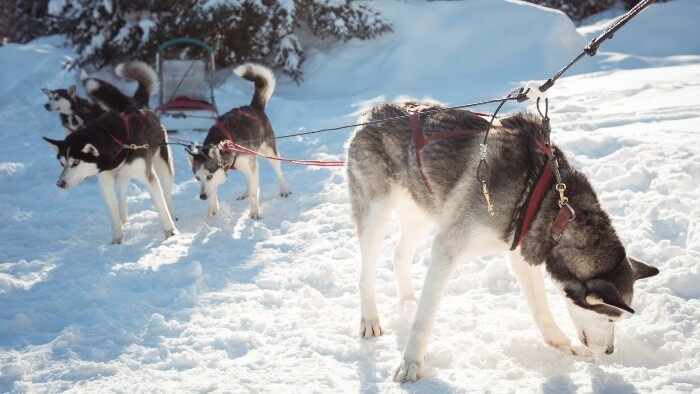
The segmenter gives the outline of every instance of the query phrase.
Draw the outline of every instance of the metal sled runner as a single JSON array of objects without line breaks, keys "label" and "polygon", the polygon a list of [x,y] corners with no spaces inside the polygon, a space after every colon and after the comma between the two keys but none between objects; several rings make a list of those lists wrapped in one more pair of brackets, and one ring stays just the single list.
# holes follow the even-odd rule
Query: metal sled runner
[{"label": "metal sled runner", "polygon": [[156,56],[156,65],[160,83],[158,105],[155,111],[168,131],[185,130],[208,130],[218,116],[214,93],[215,51],[205,42],[192,38],[177,38],[165,42],[159,46]]}]

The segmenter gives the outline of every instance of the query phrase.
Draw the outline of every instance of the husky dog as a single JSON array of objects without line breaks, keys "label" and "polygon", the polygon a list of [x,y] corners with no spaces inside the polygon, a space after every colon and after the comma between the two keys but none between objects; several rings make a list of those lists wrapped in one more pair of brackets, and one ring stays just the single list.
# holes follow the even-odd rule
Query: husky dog
[{"label": "husky dog", "polygon": [[77,96],[75,85],[71,85],[69,88],[52,90],[45,88],[41,89],[47,96],[49,101],[45,105],[45,110],[58,112],[65,132],[69,134],[92,122],[104,113],[103,109],[93,102]]},{"label": "husky dog", "polygon": [[102,80],[91,77],[83,70],[81,74],[81,80],[90,100],[77,96],[75,85],[71,85],[68,89],[51,90],[46,88],[42,89],[50,101],[44,105],[47,111],[54,111],[59,113],[64,130],[68,134],[94,122],[97,118],[109,110],[124,111],[127,107],[148,108],[148,101],[158,88],[158,80],[157,75],[151,67],[141,61],[132,61],[120,64],[115,68],[115,72],[119,77],[136,80],[139,84],[133,97],[127,96],[111,84]]},{"label": "husky dog", "polygon": [[[427,344],[433,328],[438,306],[450,278],[461,260],[507,250],[514,271],[537,326],[547,344],[571,355],[611,354],[614,349],[614,324],[627,312],[632,312],[633,283],[637,280],[655,275],[660,271],[627,255],[592,187],[583,174],[571,168],[563,154],[556,149],[562,183],[566,185],[567,201],[563,206],[551,179],[542,190],[539,208],[532,211],[531,225],[520,234],[518,223],[528,195],[550,160],[541,152],[548,137],[542,121],[532,115],[520,114],[505,118],[491,132],[488,140],[489,194],[495,206],[495,216],[489,215],[482,185],[477,179],[481,144],[489,122],[468,111],[448,109],[433,105],[410,104],[383,104],[366,113],[360,123],[411,115],[414,119],[398,119],[358,127],[347,143],[347,173],[352,214],[358,233],[362,262],[360,282],[361,312],[360,336],[367,338],[383,335],[375,299],[375,267],[392,209],[396,209],[401,231],[393,262],[399,297],[404,301],[415,298],[410,276],[410,266],[419,242],[425,238],[432,224],[439,226],[432,245],[430,264],[402,360],[392,377],[398,382],[415,381],[423,375]],[[548,305],[541,270],[542,264],[565,299],[570,316],[585,347],[573,344],[555,322]],[[566,227],[554,237],[550,237],[560,212],[571,213],[563,222]],[[422,128],[422,135],[428,143],[417,147],[416,129]],[[443,111],[420,115],[425,110]]]},{"label": "husky dog", "polygon": [[[192,170],[200,186],[200,199],[208,201],[208,217],[214,216],[218,211],[217,188],[226,181],[226,170],[237,169],[244,175],[247,181],[247,189],[238,199],[250,198],[250,218],[259,219],[259,182],[258,163],[255,155],[239,153],[220,149],[221,143],[227,141],[238,144],[244,148],[272,157],[279,157],[273,129],[264,110],[275,88],[275,78],[269,69],[261,65],[246,63],[232,70],[236,75],[255,83],[255,91],[250,105],[233,109],[218,118],[216,124],[210,128],[199,152],[185,151]],[[291,194],[286,185],[279,160],[269,159],[277,177],[280,187],[280,195],[286,197]]]},{"label": "husky dog", "polygon": [[122,224],[126,219],[125,210],[118,213],[114,185],[118,178],[120,189],[125,189],[129,178],[135,178],[145,185],[153,200],[166,238],[177,234],[173,221],[172,191],[173,173],[172,156],[167,141],[167,134],[154,113],[148,110],[127,109],[125,112],[109,111],[92,123],[68,135],[65,140],[60,141],[44,138],[56,151],[63,170],[57,182],[58,188],[71,189],[87,177],[96,175],[109,215],[112,232],[112,244],[120,244],[123,239]]}]

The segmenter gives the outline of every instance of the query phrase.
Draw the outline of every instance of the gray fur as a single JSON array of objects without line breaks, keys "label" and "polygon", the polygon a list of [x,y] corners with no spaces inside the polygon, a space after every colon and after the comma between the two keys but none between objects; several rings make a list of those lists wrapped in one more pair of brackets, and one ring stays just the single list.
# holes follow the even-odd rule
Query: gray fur
[{"label": "gray fur", "polygon": [[[489,133],[487,155],[490,177],[487,183],[496,215],[489,215],[477,173],[480,157],[479,148],[489,121],[469,111],[441,108],[435,105],[419,103],[381,104],[366,113],[358,122],[363,123],[398,117],[419,111],[423,134],[427,137],[444,132],[461,131],[466,133],[456,138],[438,139],[429,143],[420,152],[423,172],[433,192],[423,183],[415,152],[415,144],[408,117],[358,127],[347,143],[347,175],[352,215],[358,231],[363,263],[360,284],[362,318],[360,333],[366,337],[381,335],[374,295],[373,272],[390,208],[414,206],[402,214],[435,220],[439,230],[434,242],[430,268],[402,364],[393,377],[400,381],[411,381],[420,377],[426,342],[432,326],[432,312],[437,306],[448,277],[455,271],[453,261],[464,256],[473,256],[507,250],[515,238],[516,227],[526,195],[547,163],[546,156],[539,152],[540,142],[546,141],[546,132],[539,117],[528,114],[518,114],[502,119]],[[583,311],[569,309],[582,341],[593,352],[612,352],[614,322],[624,311],[631,312],[634,280],[656,275],[657,269],[628,257],[607,215],[601,207],[594,191],[584,175],[571,167],[563,153],[554,145],[570,205],[577,210],[577,217],[569,223],[559,241],[553,248],[550,243],[550,228],[559,209],[557,190],[549,187],[520,248],[510,254],[511,260],[520,260],[526,267],[518,266],[518,281],[527,286],[536,273],[530,268],[544,265],[551,278],[574,305]],[[415,248],[404,243],[417,241],[413,228],[421,224],[399,217],[402,235],[393,258],[401,299],[410,299],[413,293],[408,269]],[[574,346],[551,319],[548,310],[540,316],[533,316],[547,343],[570,354],[591,354]],[[545,289],[537,284],[538,290],[527,289],[531,308],[549,308],[541,304]]]},{"label": "gray fur", "polygon": [[[173,223],[174,218],[171,195],[174,172],[172,157],[166,132],[153,112],[146,110],[126,110],[126,120],[117,111],[109,111],[92,123],[68,135],[65,140],[60,141],[44,138],[57,152],[57,158],[65,168],[56,184],[60,187],[69,189],[80,183],[85,177],[97,176],[109,211],[113,234],[112,243],[122,243],[121,224],[126,221],[126,185],[130,178],[135,178],[145,184],[155,203],[166,238],[177,233]],[[121,185],[120,218],[116,217],[116,206],[111,198],[116,177],[122,178]]]},{"label": "gray fur", "polygon": [[[264,110],[275,86],[275,80],[271,71],[264,66],[248,63],[235,68],[234,73],[255,83],[255,89],[250,106],[234,108],[218,118],[216,124],[210,128],[201,148],[196,152],[187,151],[187,155],[192,171],[200,185],[200,199],[209,201],[208,217],[214,216],[218,210],[218,201],[217,192],[218,186],[224,182],[228,170],[239,169],[247,179],[247,190],[239,199],[250,198],[250,217],[259,220],[258,197],[259,176],[256,156],[229,151],[219,151],[219,144],[228,139],[243,147],[256,152],[260,152],[270,157],[279,157],[273,128]],[[288,190],[282,173],[280,161],[270,160],[280,185],[280,195],[285,197],[291,194]]]}]

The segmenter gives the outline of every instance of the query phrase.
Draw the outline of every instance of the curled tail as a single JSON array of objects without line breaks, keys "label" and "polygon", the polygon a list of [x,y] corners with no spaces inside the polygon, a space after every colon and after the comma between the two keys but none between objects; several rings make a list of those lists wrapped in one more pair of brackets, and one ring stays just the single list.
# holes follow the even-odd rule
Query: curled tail
[{"label": "curled tail", "polygon": [[138,84],[138,87],[133,97],[135,104],[140,108],[148,108],[148,103],[151,96],[153,96],[158,88],[158,77],[154,69],[145,63],[140,61],[129,61],[118,65],[115,69],[115,73],[121,78],[137,80]]},{"label": "curled tail", "polygon": [[250,106],[259,110],[264,110],[266,105],[274,90],[276,83],[275,78],[271,70],[264,66],[258,64],[246,63],[237,67],[233,71],[235,74],[247,80],[255,82],[255,91]]},{"label": "curled tail", "polygon": [[129,106],[135,106],[138,108],[148,108],[148,103],[151,96],[155,93],[158,88],[158,77],[154,69],[145,63],[138,61],[132,61],[119,64],[115,69],[115,72],[120,78],[131,79],[138,81],[138,87],[133,97],[128,97],[113,85],[103,80],[91,77],[83,70],[81,74],[81,80],[88,96],[104,110],[114,110],[122,112]]},{"label": "curled tail", "polygon": [[112,110],[122,111],[132,103],[132,99],[121,92],[118,88],[107,82],[90,76],[83,70],[81,73],[81,80],[89,98],[105,111]]}]

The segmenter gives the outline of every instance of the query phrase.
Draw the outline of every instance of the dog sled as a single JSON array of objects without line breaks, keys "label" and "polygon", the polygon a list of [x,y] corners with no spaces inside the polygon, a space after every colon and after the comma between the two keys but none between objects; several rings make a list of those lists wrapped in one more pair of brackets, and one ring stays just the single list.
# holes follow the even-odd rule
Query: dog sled
[{"label": "dog sled", "polygon": [[218,116],[214,93],[215,54],[213,48],[203,41],[192,38],[176,38],[163,43],[158,47],[156,57],[156,65],[160,83],[158,103],[155,111],[168,131],[187,130],[208,130]]}]

